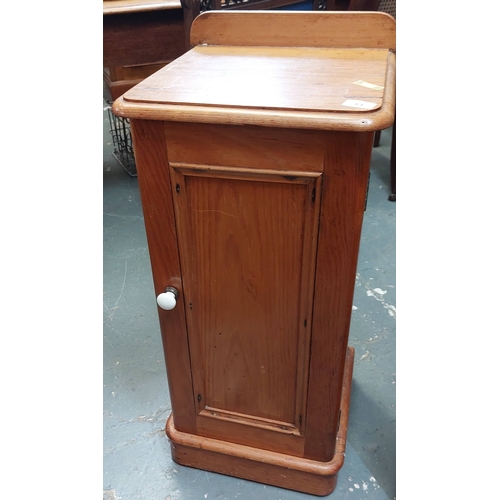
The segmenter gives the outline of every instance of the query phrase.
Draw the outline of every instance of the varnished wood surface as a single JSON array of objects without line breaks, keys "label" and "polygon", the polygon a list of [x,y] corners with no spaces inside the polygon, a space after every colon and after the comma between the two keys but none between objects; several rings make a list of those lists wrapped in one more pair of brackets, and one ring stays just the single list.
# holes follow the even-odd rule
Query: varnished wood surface
[{"label": "varnished wood surface", "polygon": [[[122,97],[113,104],[115,113],[130,116],[156,295],[170,285],[181,292],[174,311],[159,311],[172,404],[172,416],[167,426],[174,459],[179,463],[320,495],[333,491],[338,469],[343,465],[353,354],[347,346],[360,238],[374,131],[391,125],[394,117],[395,79],[395,56],[390,47],[324,48],[330,13],[321,13],[321,17],[296,16],[287,19],[309,19],[322,34],[310,37],[313,47],[197,46],[186,59],[190,62],[176,74],[175,65],[165,67],[162,78],[145,79],[135,102]],[[202,78],[212,68],[225,75],[214,56],[222,55],[227,69],[237,75],[249,60],[249,73],[274,57],[285,63],[272,77],[285,94],[277,107],[264,109],[265,101],[258,95],[221,103],[215,82]],[[332,98],[348,86],[340,69],[347,60],[353,69],[375,63],[383,90],[378,88],[379,109],[364,112],[333,109]],[[293,68],[305,61],[317,67],[304,89],[323,85],[324,101],[319,92],[312,91],[314,105],[286,95]],[[164,100],[169,88],[178,93],[175,101]],[[221,31],[225,33],[227,17],[217,17]],[[339,64],[334,72],[325,61],[334,59]],[[353,79],[372,83],[366,73]],[[232,22],[232,30],[241,25],[242,17]],[[360,96],[367,98],[367,89],[360,87]],[[161,95],[163,102],[145,102]],[[208,82],[210,92],[203,94],[203,84]],[[186,87],[176,86],[178,76]]]},{"label": "varnished wood surface", "polygon": [[351,318],[358,255],[373,140],[373,133],[353,133],[331,132],[326,148],[319,238],[318,245],[313,322],[314,329],[311,347],[310,370],[307,408],[314,408],[307,418],[305,456],[318,460],[330,460],[334,452],[335,441],[333,435],[325,435],[325,429],[337,428],[343,368]]},{"label": "varnished wood surface", "polygon": [[[347,99],[360,100],[375,105],[371,110],[379,109],[383,100],[388,53],[387,49],[348,49],[268,47],[239,47],[197,46],[126,93],[124,97],[126,101],[165,104],[184,104],[206,106],[291,110],[352,112],[360,110],[342,105]],[[360,80],[382,88],[373,89],[354,83]],[[221,74],[225,82],[221,86]]]},{"label": "varnished wood surface", "polygon": [[[113,109],[116,115],[132,118],[205,123],[244,124],[274,127],[366,131],[378,130],[389,127],[393,123],[395,94],[395,19],[383,13],[231,11],[200,14],[193,25],[192,43],[198,44],[195,49],[140,84],[115,102]],[[355,101],[374,102],[376,108],[369,110],[343,106],[344,101],[356,97]],[[384,87],[383,91],[356,85],[359,80]],[[232,85],[220,85],[221,77]]]},{"label": "varnished wood surface", "polygon": [[165,61],[160,63],[148,65],[130,66],[104,68],[104,80],[107,86],[112,101],[115,101],[119,97],[146,78],[163,67],[169,61]]},{"label": "varnished wood surface", "polygon": [[136,79],[140,81],[150,76],[157,71],[164,67],[168,63],[165,61],[154,64],[148,64],[136,65],[117,67],[112,68],[111,72],[114,81],[123,80],[131,80]]},{"label": "varnished wood surface", "polygon": [[[309,492],[328,493],[334,486],[334,474],[317,479],[315,473],[296,471],[286,481],[275,462],[249,466],[247,457],[231,457],[231,465],[217,446],[248,446],[261,452],[280,452],[287,460],[294,457],[324,464],[333,461],[338,435],[325,429],[335,429],[346,415],[341,413],[345,352],[348,335],[357,256],[373,133],[314,132],[250,127],[237,128],[231,142],[231,127],[216,125],[193,125],[203,144],[213,141],[206,156],[190,146],[190,126],[185,124],[137,121],[132,120],[134,141],[139,141],[138,169],[156,293],[171,285],[178,287],[182,298],[178,302],[178,311],[159,311],[173,408],[177,430],[187,434],[191,440],[211,439],[218,443],[215,450],[205,452],[189,448],[185,443],[174,446],[174,455],[181,463]],[[216,245],[227,240],[218,236],[218,230],[227,236],[241,232],[239,228],[223,227],[224,219],[234,207],[205,206],[205,201],[217,204],[223,193],[214,196],[209,185],[197,190],[194,197],[188,197],[184,206],[178,206],[182,219],[173,218],[173,197],[187,191],[185,183],[177,182],[174,174],[199,179],[220,175],[229,179],[258,183],[265,177],[274,186],[282,176],[307,187],[307,179],[324,178],[322,192],[316,203],[322,203],[316,265],[309,264],[313,273],[316,266],[314,285],[314,313],[307,325],[313,325],[309,355],[301,362],[296,351],[297,366],[309,367],[307,389],[301,388],[300,377],[292,375],[273,382],[288,388],[288,397],[307,393],[307,404],[299,426],[284,417],[285,430],[273,429],[275,415],[258,413],[251,405],[260,389],[243,384],[245,372],[232,373],[230,378],[245,402],[223,398],[218,408],[202,394],[199,402],[196,377],[202,375],[201,385],[206,393],[210,391],[209,377],[225,377],[224,369],[219,375],[206,370],[215,350],[220,347],[244,360],[232,365],[246,368],[245,356],[259,353],[260,346],[219,342],[218,337],[228,327],[241,333],[241,326],[220,316],[214,325],[185,321],[197,303],[206,303],[202,317],[211,318],[212,297],[230,305],[230,294],[220,291],[192,300],[186,281],[194,278],[197,285],[209,292],[203,281],[212,286],[219,273],[207,273],[208,278],[181,263],[190,253],[182,250],[183,233],[193,212],[199,218],[203,211],[220,210],[225,213],[208,212],[209,218],[195,219],[199,235],[215,253],[216,265],[223,270],[224,263],[217,264],[217,255],[228,255]],[[255,204],[243,193],[238,198],[248,210],[261,205],[267,197],[262,194],[255,195]],[[204,332],[200,356],[195,354],[196,342],[189,341],[189,328]],[[200,244],[188,237],[188,245],[198,249],[193,255],[210,268],[212,257],[199,252]],[[243,303],[238,306],[240,323],[245,325],[254,312]],[[300,214],[300,210],[287,207],[282,197],[277,197],[274,211]],[[273,355],[279,360],[291,347],[285,338]],[[235,298],[253,289],[232,284],[226,286],[236,291]],[[259,403],[273,409],[273,393],[267,392],[267,402]],[[232,366],[224,354],[216,364],[223,367]],[[290,414],[289,403],[278,399],[284,412]],[[279,252],[283,259],[290,250],[288,245]],[[240,241],[236,248],[245,250],[249,243]],[[266,283],[266,276],[253,276],[259,283]],[[260,219],[268,219],[268,211],[262,210]],[[215,163],[209,165],[198,163],[203,158]],[[283,150],[290,150],[289,155],[278,159]],[[246,339],[259,334],[252,331],[245,334]],[[253,220],[254,229],[261,225]],[[247,269],[241,275],[250,276]],[[253,175],[254,181],[244,179]]]},{"label": "varnished wood surface", "polygon": [[254,168],[247,169],[171,163],[171,175],[184,289],[194,389],[199,413],[208,408],[207,417],[221,420],[219,437],[225,437],[224,422],[228,420],[272,431],[300,435],[306,423],[306,399],[314,275],[321,187],[321,174],[315,172],[273,171],[258,169],[260,159],[254,156]]},{"label": "varnished wood surface", "polygon": [[396,24],[394,18],[382,12],[327,12],[323,11],[307,12],[257,11],[211,11],[200,14],[193,22],[191,29],[191,46],[202,45],[285,47],[315,47],[358,48],[384,48],[396,50]]},{"label": "varnished wood surface", "polygon": [[[113,104],[113,112],[119,116],[144,119],[202,123],[215,123],[235,125],[255,125],[267,127],[278,127],[353,131],[374,131],[390,127],[394,121],[395,99],[395,54],[388,52],[383,101],[380,109],[371,112],[354,110],[348,111],[315,111],[272,109],[233,107],[192,105],[180,104],[164,104],[141,102],[134,102],[120,98]],[[145,85],[146,81],[140,84]]]},{"label": "varnished wood surface", "polygon": [[[165,137],[165,126],[162,122],[140,121],[131,122],[131,129],[138,175],[144,219],[155,289],[151,291],[151,298],[153,302],[158,294],[164,292],[167,285],[174,286],[183,294],[182,283],[173,205],[171,196],[165,196],[170,190],[170,170],[164,166],[168,164],[168,158]],[[171,312],[158,308],[172,411],[175,413],[178,429],[184,432],[196,433],[196,423],[190,359],[184,305],[181,299]]]},{"label": "varnished wood surface", "polygon": [[321,462],[227,442],[180,432],[172,415],[167,419],[166,432],[170,440],[173,459],[180,464],[252,480],[281,487],[318,495],[329,495],[336,486],[338,470],[343,466],[346,441],[353,367],[354,361],[354,348],[348,348],[342,375],[342,389],[340,409],[341,415],[338,430],[332,432],[336,437],[335,453],[332,459],[326,462]]},{"label": "varnished wood surface", "polygon": [[[257,158],[261,169],[286,171],[291,169],[302,172],[322,172],[326,145],[329,138],[328,132],[297,130],[293,129],[265,128],[254,126],[244,126],[234,127],[227,125],[195,123],[167,122],[165,126],[168,139],[168,153],[170,162],[216,165],[234,168],[254,168]],[[192,137],[196,137],[196,147],[193,147]]]},{"label": "varnished wood surface", "polygon": [[[378,130],[391,126],[394,116],[395,88],[395,23],[392,17],[383,13],[232,11],[208,12],[195,19],[192,42],[200,45],[143,82],[116,101],[113,110],[117,115],[132,118],[205,123],[244,124],[274,127],[367,131]],[[342,105],[347,100],[374,102],[376,108],[368,110]],[[368,88],[354,83],[361,80],[371,85],[383,86],[384,90]],[[231,84],[221,84],[222,79]]]},{"label": "varnished wood surface", "polygon": [[173,9],[180,9],[182,8],[180,0],[103,0],[103,15],[119,14],[139,12]]},{"label": "varnished wood surface", "polygon": [[[357,257],[373,133],[350,133],[194,124],[166,123],[164,131],[171,173],[171,185],[158,184],[150,187],[174,199],[177,213],[178,246],[185,278],[183,284],[188,324],[194,335],[189,342],[194,404],[197,408],[197,434],[247,444],[327,462],[333,455],[335,440],[334,434],[325,435],[324,428],[335,428],[338,423],[342,372],[348,335]],[[286,331],[293,332],[293,325],[286,326],[301,308],[284,309],[261,288],[270,277],[272,283],[283,283],[291,294],[288,300],[295,303],[301,295],[298,288],[307,290],[307,278],[295,289],[283,276],[275,276],[272,271],[278,259],[291,258],[297,266],[301,261],[289,241],[291,231],[261,234],[271,213],[300,214],[301,197],[293,196],[300,206],[286,208],[286,197],[274,197],[275,207],[264,201],[272,198],[251,188],[248,195],[236,185],[223,186],[207,182],[223,179],[258,185],[262,180],[279,185],[280,177],[307,187],[307,180],[317,178],[321,173],[325,180],[316,202],[322,204],[317,264],[310,262],[309,279],[314,277],[315,297],[314,316],[303,315],[308,327],[315,324],[310,351],[295,351],[296,367],[309,367],[307,387],[301,386],[302,378],[295,373],[268,378],[283,391],[284,400],[257,386],[262,364],[258,363],[260,344],[267,346],[261,355],[265,357],[268,349],[279,360],[290,348],[290,338],[280,338],[273,351],[265,338],[274,334],[268,325],[277,324]],[[271,266],[269,271],[239,268],[250,261],[252,244],[257,244],[256,252],[263,250],[275,237],[287,243],[276,259],[263,260]],[[295,417],[283,417],[294,412],[287,399],[298,398],[307,393],[307,404],[301,414],[295,401]],[[265,419],[279,421],[291,438],[273,438],[273,424]],[[243,295],[253,300],[250,291],[258,289],[263,301],[254,311]],[[223,331],[237,332],[246,342],[261,339],[253,346],[231,341],[231,336],[222,335]],[[227,237],[233,238],[234,247],[240,254],[232,270]],[[253,214],[250,222],[244,223],[236,217],[238,205]],[[278,313],[283,310],[283,321],[279,321],[279,314],[265,315],[266,300]],[[268,402],[259,404],[253,396],[245,400],[243,394],[261,394]],[[245,236],[244,226],[258,230],[254,237]],[[192,134],[199,138],[199,147],[192,148]],[[196,185],[186,186],[186,178],[204,183]],[[305,441],[294,438],[294,426]],[[288,276],[301,275],[300,270],[289,271]],[[236,279],[236,283],[224,281],[224,276]],[[266,407],[266,413],[257,411],[258,405]],[[245,283],[249,276],[253,276],[254,284]],[[239,373],[231,373],[231,366],[238,367]],[[251,352],[252,367],[245,358]],[[262,419],[261,424],[250,419],[256,416]],[[225,377],[233,381],[226,388]],[[316,259],[316,252],[311,248],[310,255]],[[219,395],[211,393],[211,383]],[[242,251],[247,252],[247,258],[241,258]],[[255,320],[265,322],[254,326]],[[239,380],[237,388],[230,385]],[[231,353],[238,359],[232,362]],[[322,331],[334,332],[327,336]],[[243,335],[246,324],[249,331]],[[204,414],[205,409],[214,416]]]},{"label": "varnished wood surface", "polygon": [[132,11],[127,13],[117,13],[103,16],[103,67],[109,67],[158,63],[163,61],[170,62],[186,52],[185,29],[182,9],[163,9],[159,10]]},{"label": "varnished wood surface", "polygon": [[[243,174],[251,169],[258,175],[265,169],[264,178],[294,177],[317,178],[323,172],[326,147],[331,138],[329,133],[321,131],[293,130],[249,126],[233,127],[226,125],[174,123],[167,122],[165,130],[170,164],[177,168],[184,163],[190,163],[199,166],[202,176],[204,170],[226,170],[226,175]],[[254,446],[269,450],[284,452],[294,456],[304,456],[304,438],[291,432],[287,435],[265,426],[251,425],[243,418],[226,421],[223,426],[218,422],[201,415],[197,419],[197,431],[199,435],[217,438],[223,434],[225,440]],[[300,393],[305,394],[308,388],[298,386],[295,390]],[[295,384],[298,378],[292,378],[284,383]],[[194,135],[197,139],[197,147],[193,147],[192,139]],[[241,317],[243,325],[246,315],[252,312],[242,313]],[[316,203],[320,203],[320,191],[317,187],[318,197]],[[302,426],[306,424],[306,418],[303,412]],[[308,360],[302,362],[303,367],[308,367]],[[307,328],[312,325],[307,315]],[[251,210],[255,203],[251,203],[247,208]],[[257,240],[261,240],[262,236],[257,234]],[[243,241],[243,250],[248,246]],[[313,280],[314,276],[310,275],[309,279]],[[297,316],[293,310],[292,317]],[[266,265],[272,265],[270,260]]]},{"label": "varnished wood surface", "polygon": [[247,416],[240,418],[237,414],[235,419],[209,418],[211,411],[209,407],[201,412],[196,418],[196,423],[197,435],[221,440],[227,442],[250,446],[264,450],[272,451],[298,457],[304,457],[304,452],[305,442],[304,437],[296,433],[284,431],[280,432],[276,426],[265,425],[256,425],[248,420]]},{"label": "varnished wood surface", "polygon": [[141,81],[140,79],[114,81],[110,80],[109,75],[105,72],[103,76],[104,81],[106,85],[106,98],[109,100],[114,101]]}]

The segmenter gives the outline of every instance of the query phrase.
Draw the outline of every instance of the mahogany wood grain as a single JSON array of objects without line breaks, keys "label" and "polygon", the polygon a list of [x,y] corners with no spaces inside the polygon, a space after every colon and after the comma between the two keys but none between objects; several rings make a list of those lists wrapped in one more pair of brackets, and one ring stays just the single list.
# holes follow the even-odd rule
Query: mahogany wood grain
[{"label": "mahogany wood grain", "polygon": [[[170,170],[163,165],[169,164],[165,139],[164,124],[160,122],[140,121],[134,120],[131,124],[131,129],[137,168],[145,226],[155,289],[151,296],[152,300],[169,285],[177,288],[182,295],[183,291],[173,204],[171,196],[164,195],[170,192]],[[172,410],[176,416],[176,425],[184,432],[196,432],[195,409],[184,306],[183,301],[178,301],[176,308],[168,312],[158,308],[159,317],[167,372]]]},{"label": "mahogany wood grain", "polygon": [[[328,132],[248,126],[241,126],[235,127],[227,125],[173,122],[166,122],[166,134],[168,138],[168,150],[170,162],[216,165],[237,168],[255,168],[255,158],[258,158],[259,168],[271,170],[290,170],[292,164],[294,170],[302,172],[323,172],[324,152],[328,138]],[[196,137],[196,147],[193,147],[193,137]]]},{"label": "mahogany wood grain", "polygon": [[[309,353],[312,298],[321,185],[321,174],[292,171],[271,171],[254,168],[244,169],[171,163],[171,176],[182,270],[194,388],[198,403],[198,413],[209,407],[214,415],[224,420],[237,415],[240,423],[262,427],[300,431],[304,427]],[[224,438],[225,430],[222,424],[219,438]],[[257,166],[260,158],[254,156],[254,161]]]},{"label": "mahogany wood grain", "polygon": [[[325,461],[331,460],[335,446],[335,433],[338,423],[343,367],[349,332],[357,263],[373,138],[373,133],[352,133],[332,132],[327,146],[323,178],[323,196],[318,247],[313,322],[313,331],[319,334],[312,336],[308,400],[307,408],[315,408],[308,415],[305,433],[305,457]],[[331,332],[327,336],[318,332]],[[326,436],[325,429],[331,430]]]},{"label": "mahogany wood grain", "polygon": [[187,49],[185,39],[183,11],[179,9],[168,9],[141,11],[125,13],[109,13],[103,16],[103,66],[108,67],[143,64],[152,64],[164,61],[170,62],[184,53]]}]

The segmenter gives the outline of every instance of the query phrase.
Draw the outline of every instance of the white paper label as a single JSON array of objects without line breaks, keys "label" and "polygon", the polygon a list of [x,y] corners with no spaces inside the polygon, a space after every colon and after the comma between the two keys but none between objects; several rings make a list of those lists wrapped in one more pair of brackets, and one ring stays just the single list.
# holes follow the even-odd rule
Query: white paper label
[{"label": "white paper label", "polygon": [[378,105],[376,103],[358,100],[347,100],[341,104],[344,106],[346,106],[361,109],[372,109]]},{"label": "white paper label", "polygon": [[359,81],[353,82],[353,83],[364,87],[376,90],[380,90],[384,89],[384,87],[366,82],[362,80],[357,80]]}]

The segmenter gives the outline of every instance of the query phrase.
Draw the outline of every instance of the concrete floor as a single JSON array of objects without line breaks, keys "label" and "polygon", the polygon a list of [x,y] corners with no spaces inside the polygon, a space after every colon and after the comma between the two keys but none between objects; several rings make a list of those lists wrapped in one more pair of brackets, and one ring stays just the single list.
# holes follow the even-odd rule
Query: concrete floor
[{"label": "concrete floor", "polygon": [[[164,427],[170,408],[168,389],[137,178],[129,176],[113,156],[107,111],[103,111],[103,145],[103,266],[104,270],[103,311],[103,374],[104,386],[103,499],[186,500],[221,499],[256,500],[298,500],[318,497],[180,466],[172,461]],[[395,376],[396,316],[395,234],[396,203],[389,202],[389,162],[391,129],[382,132],[381,145],[373,150],[370,187],[360,250],[350,336],[350,343],[356,350],[347,445],[344,465],[339,474],[337,487],[328,499],[361,499],[384,500],[395,498],[396,441]]]}]

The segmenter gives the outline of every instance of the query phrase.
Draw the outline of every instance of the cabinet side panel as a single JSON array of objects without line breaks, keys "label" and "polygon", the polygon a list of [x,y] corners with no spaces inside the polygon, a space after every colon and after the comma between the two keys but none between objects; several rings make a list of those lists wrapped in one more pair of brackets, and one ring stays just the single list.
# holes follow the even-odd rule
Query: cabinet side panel
[{"label": "cabinet side panel", "polygon": [[357,263],[373,138],[373,133],[358,133],[332,132],[325,157],[325,163],[316,274],[313,317],[306,427],[305,458],[329,462],[333,457],[338,424],[343,375],[352,309]]},{"label": "cabinet side panel", "polygon": [[[132,120],[131,125],[140,191],[155,290],[151,292],[151,300],[155,300],[155,296],[164,291],[167,286],[174,286],[183,294],[174,215],[171,192],[164,124],[159,122],[140,120]],[[170,394],[171,404],[177,429],[193,433],[196,431],[191,371],[183,300],[179,300],[175,308],[170,311],[158,309]]]}]

